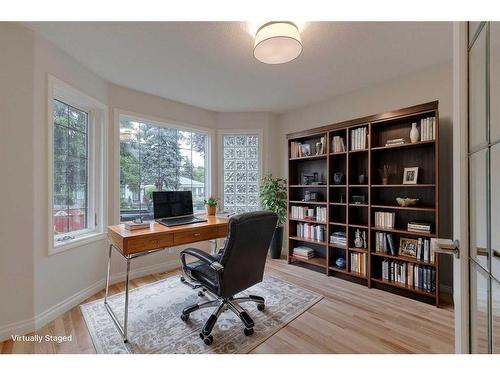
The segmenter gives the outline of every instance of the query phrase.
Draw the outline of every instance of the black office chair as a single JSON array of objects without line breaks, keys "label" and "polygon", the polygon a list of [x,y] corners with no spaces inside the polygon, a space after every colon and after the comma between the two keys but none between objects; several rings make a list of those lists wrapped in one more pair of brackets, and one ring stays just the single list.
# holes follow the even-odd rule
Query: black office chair
[{"label": "black office chair", "polygon": [[[267,254],[278,219],[277,215],[268,211],[258,211],[233,216],[229,221],[229,231],[227,240],[224,247],[218,254],[212,255],[199,249],[189,248],[181,251],[181,258],[184,274],[196,284],[189,283],[183,276],[180,280],[194,288],[202,288],[217,299],[183,308],[181,319],[187,322],[190,314],[200,309],[214,306],[218,306],[203,326],[200,336],[208,346],[214,341],[211,332],[220,314],[229,309],[239,316],[245,326],[244,333],[248,336],[253,334],[254,323],[250,316],[239,304],[245,302],[255,302],[259,311],[263,311],[265,307],[264,297],[252,295],[245,297],[233,297],[238,293],[262,281]],[[194,256],[198,260],[187,264],[186,255]],[[203,296],[203,291],[198,294]]]}]

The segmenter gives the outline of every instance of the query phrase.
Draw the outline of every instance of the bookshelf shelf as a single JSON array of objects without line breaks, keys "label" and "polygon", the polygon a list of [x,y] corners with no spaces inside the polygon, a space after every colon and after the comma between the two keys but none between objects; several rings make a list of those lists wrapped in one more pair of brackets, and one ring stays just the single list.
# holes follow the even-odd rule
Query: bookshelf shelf
[{"label": "bookshelf shelf", "polygon": [[412,148],[426,146],[430,146],[435,145],[435,141],[421,141],[423,142],[410,143],[400,144],[402,145],[387,146],[373,147],[372,146],[371,151],[376,151],[391,150],[403,148]]},{"label": "bookshelf shelf", "polygon": [[428,292],[419,288],[411,287],[405,284],[388,280],[387,280],[380,278],[371,278],[371,280],[377,283],[379,283],[389,285],[398,288],[410,291],[418,294],[433,297],[437,296],[436,295],[436,293],[432,292]]},{"label": "bookshelf shelf", "polygon": [[318,257],[311,258],[309,259],[301,258],[294,256],[291,257],[291,258],[296,261],[322,267],[326,267],[326,258]]},{"label": "bookshelf shelf", "polygon": [[377,231],[395,233],[408,235],[425,237],[434,238],[436,237],[436,235],[432,233],[419,232],[415,232],[402,229],[394,228],[375,227],[371,227],[372,230]]},{"label": "bookshelf shelf", "polygon": [[290,218],[291,221],[307,223],[317,224],[326,225],[327,223],[325,222],[313,220],[305,219],[294,218]]},{"label": "bookshelf shelf", "polygon": [[292,240],[306,242],[313,244],[316,244],[325,246],[326,244],[327,243],[323,241],[319,241],[306,238],[294,236],[292,237],[288,237]]},{"label": "bookshelf shelf", "polygon": [[[356,281],[370,287],[380,288],[390,292],[433,303],[439,307],[439,263],[438,258],[432,263],[408,257],[375,252],[377,241],[387,236],[377,236],[375,232],[388,232],[398,252],[401,238],[407,237],[411,239],[430,239],[439,236],[439,122],[438,101],[397,110],[294,133],[287,135],[289,156],[294,152],[296,156],[298,143],[309,143],[314,151],[319,140],[325,154],[300,157],[289,157],[288,167],[290,204],[306,205],[310,208],[326,207],[327,223],[292,218],[288,219],[288,262],[306,263],[323,266],[327,275],[339,276],[346,275],[357,277]],[[436,269],[435,293],[381,278],[383,258],[393,261],[402,261]],[[301,222],[325,226],[324,241],[315,241],[297,237],[297,225]],[[391,212],[394,216],[395,228],[375,227],[375,212]],[[314,250],[317,257],[308,260],[298,259],[293,256],[293,249],[302,243]],[[404,168],[418,167],[417,184],[402,184]],[[433,233],[406,231],[408,222],[425,222],[431,225]],[[316,173],[322,177],[326,185],[301,185],[304,175]],[[419,199],[419,205],[407,207],[397,206],[396,197],[410,197]],[[416,121],[424,141],[410,143],[410,129]],[[352,262],[357,262],[366,257],[365,275],[350,271]],[[333,232],[344,232],[347,242],[346,246],[329,242]],[[358,249],[353,245],[359,232],[368,246]],[[318,201],[301,201],[308,190],[317,194]],[[383,180],[380,172],[387,164],[392,168],[388,181]],[[344,258],[347,266],[343,269],[337,268],[335,262],[339,258]],[[353,196],[364,196],[364,204],[353,204]],[[404,144],[385,146],[387,142],[404,139]],[[350,150],[354,146],[364,146],[364,149]],[[423,134],[430,135],[435,139],[424,138]],[[340,172],[343,178],[338,182]]]},{"label": "bookshelf shelf", "polygon": [[371,207],[373,208],[382,209],[399,210],[416,211],[427,211],[432,212],[436,211],[436,207],[427,207],[413,206],[405,207],[393,205],[373,205],[372,203]]}]

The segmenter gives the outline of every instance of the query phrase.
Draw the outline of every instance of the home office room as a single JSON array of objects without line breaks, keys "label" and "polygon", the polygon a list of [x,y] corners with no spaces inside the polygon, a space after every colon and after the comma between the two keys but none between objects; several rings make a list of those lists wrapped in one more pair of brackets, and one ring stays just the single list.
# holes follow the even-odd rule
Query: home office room
[{"label": "home office room", "polygon": [[[2,130],[0,145],[2,185],[0,278],[0,358],[66,358],[58,354],[90,354],[100,359],[150,357],[135,354],[190,354],[197,364],[205,358],[243,359],[219,354],[251,354],[276,364],[287,358],[335,362],[343,354],[369,354],[367,361],[385,353],[396,363],[403,358],[430,363],[474,364],[479,353],[491,364],[500,352],[500,282],[497,227],[500,220],[496,192],[500,178],[495,166],[498,159],[500,25],[493,21],[466,21],[466,15],[442,12],[439,22],[418,14],[414,20],[398,19],[399,15],[360,19],[347,12],[345,18],[332,20],[291,14],[279,16],[273,4],[268,15],[214,14],[187,15],[183,5],[172,19],[157,19],[136,4],[137,16],[75,17],[61,10],[52,18],[41,9],[7,15],[0,23],[1,62],[0,107]],[[181,363],[183,356],[159,356]],[[440,354],[445,356],[404,356],[400,354]],[[293,354],[323,354],[318,358]]]}]

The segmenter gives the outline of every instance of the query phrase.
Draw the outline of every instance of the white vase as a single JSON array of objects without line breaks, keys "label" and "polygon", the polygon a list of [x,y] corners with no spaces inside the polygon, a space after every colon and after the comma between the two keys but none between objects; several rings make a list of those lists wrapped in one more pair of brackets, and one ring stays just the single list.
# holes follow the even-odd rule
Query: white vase
[{"label": "white vase", "polygon": [[417,128],[417,123],[412,123],[412,127],[410,133],[410,137],[411,143],[415,143],[419,141],[419,136],[420,136],[419,132]]}]

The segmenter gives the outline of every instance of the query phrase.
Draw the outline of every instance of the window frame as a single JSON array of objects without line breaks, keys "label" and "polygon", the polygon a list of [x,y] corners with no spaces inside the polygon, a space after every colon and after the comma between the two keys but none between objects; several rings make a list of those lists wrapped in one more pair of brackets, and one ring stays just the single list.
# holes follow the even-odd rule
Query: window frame
[{"label": "window frame", "polygon": [[[90,243],[104,239],[106,234],[107,218],[105,206],[107,199],[106,165],[107,161],[106,135],[108,111],[107,106],[55,77],[48,75],[47,113],[48,123],[48,238],[48,251],[49,255],[55,254]],[[87,228],[67,233],[60,236],[70,235],[74,238],[64,241],[58,242],[53,228],[54,176],[54,129],[53,104],[54,100],[58,100],[88,114],[88,124],[87,135],[88,139],[87,172]]]},{"label": "window frame", "polygon": [[161,118],[150,115],[147,115],[116,108],[114,111],[114,123],[115,127],[114,138],[115,147],[114,156],[114,169],[116,173],[114,181],[115,186],[114,191],[117,192],[114,202],[114,218],[116,223],[121,223],[120,218],[120,130],[120,118],[125,117],[134,121],[146,123],[165,128],[174,128],[179,130],[192,132],[205,133],[207,137],[207,147],[205,159],[206,168],[205,173],[206,178],[205,195],[207,198],[211,196],[213,191],[215,191],[213,186],[214,182],[212,172],[214,168],[213,162],[214,138],[214,130],[210,128],[195,125],[165,118]]},{"label": "window frame", "polygon": [[[225,135],[248,135],[257,134],[259,139],[258,146],[258,152],[259,160],[258,164],[259,168],[258,175],[259,187],[260,185],[260,181],[264,174],[264,162],[263,158],[264,140],[264,133],[263,129],[226,129],[217,131],[218,139],[218,172],[219,170],[218,186],[219,196],[222,203],[222,209],[226,210],[224,203],[224,148],[223,139]],[[260,202],[259,207],[260,209]]]}]

